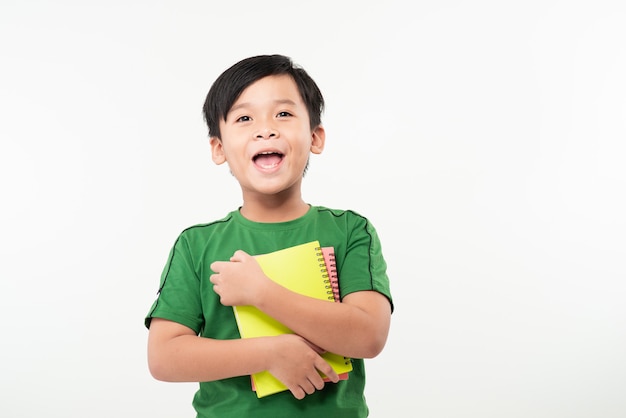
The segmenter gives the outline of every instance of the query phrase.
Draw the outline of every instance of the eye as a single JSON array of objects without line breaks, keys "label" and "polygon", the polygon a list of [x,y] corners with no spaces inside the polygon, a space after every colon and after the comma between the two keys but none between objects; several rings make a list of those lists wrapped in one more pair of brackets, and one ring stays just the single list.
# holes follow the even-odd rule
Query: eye
[{"label": "eye", "polygon": [[252,119],[248,116],[242,116],[238,118],[237,117],[236,122],[246,122],[251,120]]},{"label": "eye", "polygon": [[286,111],[282,111],[277,114],[277,117],[288,117],[293,115],[291,113]]}]

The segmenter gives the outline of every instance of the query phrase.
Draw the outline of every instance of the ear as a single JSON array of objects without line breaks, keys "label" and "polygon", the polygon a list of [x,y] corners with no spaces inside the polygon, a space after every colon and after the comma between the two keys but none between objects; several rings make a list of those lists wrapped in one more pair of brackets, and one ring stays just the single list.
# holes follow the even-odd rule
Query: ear
[{"label": "ear", "polygon": [[317,127],[312,131],[311,153],[315,154],[321,154],[324,148],[325,142],[325,132],[324,128],[321,125]]},{"label": "ear", "polygon": [[218,165],[220,165],[227,161],[225,156],[222,142],[220,138],[214,136],[210,138],[210,142],[212,157],[213,162]]}]

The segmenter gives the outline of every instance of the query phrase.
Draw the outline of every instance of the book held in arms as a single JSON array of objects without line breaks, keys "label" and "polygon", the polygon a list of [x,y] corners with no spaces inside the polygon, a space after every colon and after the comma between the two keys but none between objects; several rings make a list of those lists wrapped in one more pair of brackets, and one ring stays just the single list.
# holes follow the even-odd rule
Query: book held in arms
[{"label": "book held in arms", "polygon": [[[326,255],[322,250],[318,240],[269,253],[255,256],[264,273],[273,281],[297,293],[329,302],[338,302],[338,292],[336,272],[332,247],[325,249]],[[288,327],[253,306],[237,306],[233,307],[241,338],[250,338],[279,335],[287,333],[294,333]],[[287,390],[286,386],[267,371],[252,374],[252,388],[259,398]],[[327,352],[321,355],[342,379],[348,379],[348,372],[352,370],[352,364],[349,358],[336,354]],[[334,273],[332,278],[329,274],[329,269]]]},{"label": "book held in arms", "polygon": [[340,294],[337,269],[335,255],[333,247],[323,247],[321,248],[325,264],[330,282],[331,288],[335,302],[340,302]]}]

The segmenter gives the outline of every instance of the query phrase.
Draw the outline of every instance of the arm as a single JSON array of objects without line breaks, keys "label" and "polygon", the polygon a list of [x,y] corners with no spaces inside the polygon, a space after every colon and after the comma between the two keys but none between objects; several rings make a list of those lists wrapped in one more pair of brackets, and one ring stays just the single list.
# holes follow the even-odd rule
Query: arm
[{"label": "arm", "polygon": [[355,358],[373,358],[381,352],[386,342],[390,325],[391,308],[389,302],[385,296],[373,291],[356,292],[348,295],[344,298],[342,303],[328,303],[296,294],[289,295],[290,291],[282,287],[270,293],[260,301],[258,307],[269,315],[277,319],[303,337],[326,350]]},{"label": "arm", "polygon": [[313,393],[317,389],[323,388],[324,383],[318,372],[319,370],[336,383],[338,377],[332,369],[320,356],[316,348],[301,337],[292,334],[263,338],[227,340],[217,340],[199,337],[190,328],[172,321],[153,317],[150,326],[148,344],[148,362],[150,371],[154,378],[165,381],[189,381],[202,382],[252,374],[266,369],[284,383],[296,398],[301,399],[307,394]]},{"label": "arm", "polygon": [[253,305],[279,321],[309,341],[325,350],[356,358],[371,358],[379,354],[385,344],[389,330],[391,307],[386,297],[374,291],[363,291],[350,294],[345,297],[342,303],[330,303],[295,293],[271,281],[263,272],[255,259],[242,251],[237,251],[229,262],[214,262],[211,267],[215,274],[210,277],[223,305]]}]

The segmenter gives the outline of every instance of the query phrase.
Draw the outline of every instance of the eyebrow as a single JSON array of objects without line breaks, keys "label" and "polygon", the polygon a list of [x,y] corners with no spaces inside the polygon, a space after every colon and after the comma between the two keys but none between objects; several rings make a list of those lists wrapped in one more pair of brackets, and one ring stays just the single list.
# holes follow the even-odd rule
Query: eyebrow
[{"label": "eyebrow", "polygon": [[[278,99],[273,102],[277,105],[286,104],[295,106],[296,104],[297,103],[290,99]],[[232,106],[228,113],[230,113],[241,108],[245,108],[250,106],[250,102],[245,102]]]}]

